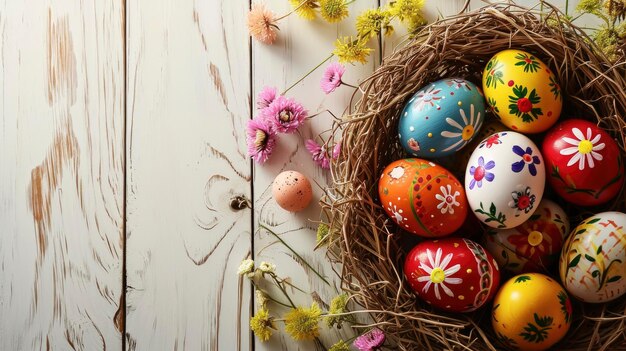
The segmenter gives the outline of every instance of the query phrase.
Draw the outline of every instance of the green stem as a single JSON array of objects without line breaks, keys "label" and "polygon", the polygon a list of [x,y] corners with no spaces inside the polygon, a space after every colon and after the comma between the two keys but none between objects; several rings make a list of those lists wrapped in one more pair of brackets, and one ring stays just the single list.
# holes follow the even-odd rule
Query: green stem
[{"label": "green stem", "polygon": [[568,15],[569,5],[569,0],[566,0],[565,3],[565,13],[566,17]]},{"label": "green stem", "polygon": [[[285,307],[291,307],[291,306],[270,296],[269,294],[265,293],[265,296],[270,300]],[[253,280],[250,280],[253,286],[256,290],[262,291],[254,282]]]},{"label": "green stem", "polygon": [[285,95],[286,93],[311,74],[326,62],[331,59],[334,55],[335,54],[330,54],[330,55],[303,76],[298,80],[281,93],[281,95]]},{"label": "green stem", "polygon": [[290,246],[277,234],[265,225],[261,223],[259,223],[259,227],[264,229],[271,234],[276,238],[287,248],[304,264],[310,269],[323,281],[329,286],[332,286],[322,275],[305,260]]},{"label": "green stem", "polygon": [[358,87],[354,85],[350,84],[347,83],[342,80],[341,83],[343,85],[345,85],[349,87],[357,89]]},{"label": "green stem", "polygon": [[289,295],[285,290],[277,279],[275,275],[271,274],[273,275],[270,275],[276,284],[283,294],[289,301],[291,305],[291,307],[296,308],[296,306],[292,300]]},{"label": "green stem", "polygon": [[280,279],[280,283],[282,284],[282,283],[286,284],[295,289],[305,294],[309,294],[304,290],[302,289],[290,282],[284,279]]},{"label": "green stem", "polygon": [[284,15],[273,20],[276,22],[285,18],[298,10],[303,6],[309,2],[308,0],[304,0],[296,7],[291,11]]}]

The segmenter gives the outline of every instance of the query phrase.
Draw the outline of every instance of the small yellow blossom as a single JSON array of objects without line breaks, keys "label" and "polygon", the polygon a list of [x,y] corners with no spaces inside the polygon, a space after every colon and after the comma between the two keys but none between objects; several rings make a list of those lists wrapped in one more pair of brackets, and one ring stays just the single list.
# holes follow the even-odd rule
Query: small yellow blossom
[{"label": "small yellow blossom", "polygon": [[620,37],[619,33],[617,31],[609,29],[606,25],[602,25],[593,35],[593,39],[597,47],[602,51],[609,61],[615,62],[619,56],[617,51]]},{"label": "small yellow blossom", "polygon": [[581,0],[576,7],[577,12],[585,13],[596,14],[596,15],[601,13],[602,4],[602,0]]},{"label": "small yellow blossom", "polygon": [[341,340],[336,343],[332,345],[329,349],[329,351],[350,351],[349,345],[347,344],[342,340]]},{"label": "small yellow blossom", "polygon": [[276,328],[274,321],[274,318],[270,316],[267,309],[260,309],[250,320],[250,328],[258,338],[262,341],[267,341],[272,336],[273,332]]},{"label": "small yellow blossom", "polygon": [[288,0],[294,8],[297,14],[301,17],[308,20],[312,20],[316,18],[316,9],[320,7],[317,0]]},{"label": "small yellow blossom", "polygon": [[348,9],[345,0],[320,0],[320,11],[323,18],[327,21],[331,23],[340,22],[348,16]]},{"label": "small yellow blossom", "polygon": [[356,19],[356,26],[359,37],[367,39],[374,37],[379,34],[383,28],[388,28],[390,20],[390,15],[389,11],[378,8],[376,9],[368,9],[362,12]]},{"label": "small yellow blossom", "polygon": [[317,243],[319,243],[326,238],[326,237],[329,233],[329,227],[328,225],[324,223],[320,223],[318,226],[316,238]]},{"label": "small yellow blossom", "polygon": [[339,329],[344,321],[353,321],[355,316],[349,315],[335,315],[338,314],[343,314],[349,312],[347,308],[348,299],[349,297],[346,293],[342,293],[331,300],[330,306],[328,312],[328,316],[325,317],[325,323],[329,328],[336,325]]},{"label": "small yellow blossom", "polygon": [[406,25],[409,32],[412,33],[418,30],[422,26],[424,26],[427,22],[423,15],[422,10],[424,4],[424,0],[396,0],[390,4],[388,10],[391,15],[397,18]]},{"label": "small yellow blossom", "polygon": [[263,261],[262,261],[258,268],[260,272],[261,272],[264,274],[274,273],[276,268],[276,265],[274,264]]},{"label": "small yellow blossom", "polygon": [[293,339],[298,341],[303,340],[311,340],[318,336],[319,336],[319,320],[320,322],[322,312],[318,305],[314,301],[310,308],[296,307],[298,308],[293,309],[285,315],[285,330]]},{"label": "small yellow blossom", "polygon": [[350,63],[359,62],[363,64],[367,63],[367,59],[372,49],[367,46],[364,40],[355,39],[352,37],[345,37],[342,39],[338,39],[335,43],[335,49],[333,52],[338,58],[340,63]]},{"label": "small yellow blossom", "polygon": [[241,262],[241,263],[238,269],[237,274],[241,276],[245,275],[249,277],[254,274],[255,267],[254,266],[254,261],[250,259],[246,259]]}]

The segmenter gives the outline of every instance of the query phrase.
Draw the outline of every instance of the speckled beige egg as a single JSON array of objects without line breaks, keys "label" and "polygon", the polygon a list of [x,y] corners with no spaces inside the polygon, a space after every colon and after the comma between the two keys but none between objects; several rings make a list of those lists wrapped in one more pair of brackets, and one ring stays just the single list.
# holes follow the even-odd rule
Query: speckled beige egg
[{"label": "speckled beige egg", "polygon": [[274,180],[272,188],[272,194],[275,200],[281,208],[291,212],[298,212],[306,208],[309,204],[312,198],[312,187],[308,178],[301,173],[296,171],[286,171],[279,174]]}]

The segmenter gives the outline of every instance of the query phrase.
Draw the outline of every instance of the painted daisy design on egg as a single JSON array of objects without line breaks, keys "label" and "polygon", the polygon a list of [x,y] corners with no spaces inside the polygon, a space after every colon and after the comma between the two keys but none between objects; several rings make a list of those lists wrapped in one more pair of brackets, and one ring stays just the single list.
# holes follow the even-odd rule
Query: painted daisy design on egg
[{"label": "painted daisy design on egg", "polygon": [[445,187],[440,185],[441,194],[436,194],[435,198],[441,202],[437,205],[437,209],[441,209],[440,210],[442,214],[448,213],[450,214],[454,214],[454,206],[458,206],[461,204],[455,199],[460,195],[460,191],[455,191],[453,195],[450,183]]},{"label": "painted daisy design on egg", "polygon": [[424,108],[438,106],[437,101],[441,100],[443,96],[438,96],[442,89],[435,89],[435,84],[424,90],[420,91],[417,95],[417,99],[412,107],[418,111],[424,110]]},{"label": "painted daisy design on egg", "polygon": [[561,139],[572,146],[560,150],[560,154],[566,156],[573,155],[568,162],[566,166],[571,166],[578,163],[578,167],[581,171],[585,169],[586,163],[591,168],[595,167],[595,161],[603,161],[603,155],[597,151],[603,150],[606,146],[605,143],[599,143],[601,137],[600,133],[594,136],[590,127],[586,129],[586,137],[579,128],[573,128],[572,131],[576,139],[565,137]]},{"label": "painted daisy design on egg", "polygon": [[455,297],[452,291],[446,284],[458,285],[464,281],[460,278],[456,278],[450,277],[460,270],[460,264],[457,264],[449,268],[447,267],[453,257],[452,253],[447,254],[441,261],[443,253],[441,248],[438,248],[434,258],[431,250],[427,249],[427,255],[430,266],[422,262],[420,264],[420,268],[427,273],[427,275],[418,277],[417,282],[427,282],[421,291],[426,294],[433,285],[435,294],[437,300],[441,300],[441,296],[439,288],[443,289],[444,293],[450,297]]},{"label": "painted daisy design on egg", "polygon": [[482,124],[481,114],[479,111],[475,116],[475,108],[473,104],[470,104],[470,116],[469,121],[464,110],[459,108],[459,113],[463,121],[463,125],[451,118],[446,118],[446,122],[456,130],[452,131],[442,131],[441,136],[448,138],[460,138],[457,142],[442,151],[449,151],[453,149],[460,150],[468,143]]}]

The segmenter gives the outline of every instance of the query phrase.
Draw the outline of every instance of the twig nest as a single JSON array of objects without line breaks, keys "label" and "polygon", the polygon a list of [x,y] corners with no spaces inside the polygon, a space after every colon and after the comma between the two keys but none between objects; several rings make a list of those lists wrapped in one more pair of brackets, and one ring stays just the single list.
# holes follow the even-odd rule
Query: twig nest
[{"label": "twig nest", "polygon": [[[491,304],[469,314],[451,314],[434,308],[418,298],[405,281],[402,267],[407,252],[415,243],[414,237],[404,232],[387,215],[378,198],[377,183],[386,166],[394,161],[409,157],[398,140],[398,124],[402,108],[417,91],[431,82],[450,77],[462,78],[480,86],[483,69],[496,53],[509,49],[522,49],[546,64],[560,85],[563,102],[559,122],[574,118],[585,119],[599,126],[615,140],[621,156],[625,156],[626,98],[622,88],[626,85],[626,74],[624,62],[611,63],[581,30],[568,22],[556,8],[544,2],[542,14],[511,4],[494,5],[441,20],[426,27],[407,45],[385,59],[383,63],[360,87],[361,98],[356,104],[348,120],[336,126],[335,131],[341,133],[343,149],[340,158],[332,166],[334,187],[322,201],[323,209],[329,221],[329,257],[342,265],[342,288],[352,295],[352,299],[371,311],[371,316],[386,333],[390,342],[402,350],[496,350],[505,348],[491,326]],[[622,348],[626,343],[626,299],[622,297],[609,302],[598,304],[575,303],[570,332],[557,345],[558,349],[577,350]],[[587,208],[571,206],[564,209],[570,214],[572,223],[578,223],[594,213],[612,211],[626,212],[626,197],[621,193],[599,207]],[[487,114],[485,124],[495,117]]]}]

